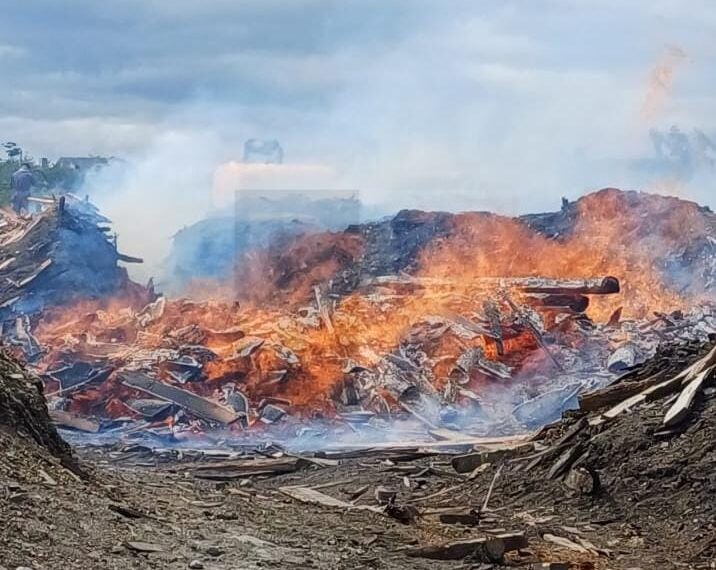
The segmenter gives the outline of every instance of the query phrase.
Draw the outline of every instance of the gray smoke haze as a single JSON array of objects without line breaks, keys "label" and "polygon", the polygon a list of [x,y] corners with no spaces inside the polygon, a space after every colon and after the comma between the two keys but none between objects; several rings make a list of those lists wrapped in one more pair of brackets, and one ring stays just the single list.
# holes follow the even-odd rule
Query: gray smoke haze
[{"label": "gray smoke haze", "polygon": [[[704,203],[712,202],[713,167],[700,163],[687,177],[661,167],[649,132],[667,132],[675,124],[686,134],[695,129],[716,140],[715,60],[716,4],[706,0],[646,2],[552,0],[538,3],[514,1],[343,0],[263,0],[190,2],[182,0],[77,1],[63,6],[43,0],[6,12],[0,22],[0,72],[10,79],[0,100],[0,132],[5,140],[17,140],[37,156],[100,154],[121,156],[128,162],[124,172],[106,171],[101,178],[89,181],[88,190],[117,224],[121,249],[149,260],[145,273],[152,273],[168,250],[171,234],[217,208],[216,191],[276,187],[357,189],[366,204],[392,210],[404,207],[447,210],[484,209],[513,214],[557,208],[562,195],[574,198],[593,188],[614,186],[672,193]],[[276,172],[244,173],[216,182],[228,162],[239,160],[247,138],[278,138],[286,153],[286,167]]]}]

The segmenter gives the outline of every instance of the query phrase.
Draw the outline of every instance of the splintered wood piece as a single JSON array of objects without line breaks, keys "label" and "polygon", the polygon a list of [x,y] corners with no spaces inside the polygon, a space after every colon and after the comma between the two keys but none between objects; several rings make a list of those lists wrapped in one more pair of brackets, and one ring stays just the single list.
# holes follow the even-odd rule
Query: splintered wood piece
[{"label": "splintered wood piece", "polygon": [[679,424],[686,419],[694,402],[696,395],[710,374],[714,371],[714,366],[697,374],[686,386],[681,392],[675,402],[666,413],[663,422],[663,426],[667,428],[673,427]]},{"label": "splintered wood piece", "polygon": [[317,285],[313,287],[318,310],[320,317],[329,333],[333,335],[335,332],[330,315],[328,307],[323,303],[322,294],[320,289]]},{"label": "splintered wood piece", "polygon": [[482,507],[482,512],[487,511],[488,505],[493,492],[495,484],[501,473],[503,468],[503,463],[498,468],[494,475],[489,487],[488,491],[485,497]]},{"label": "splintered wood piece", "polygon": [[238,416],[234,411],[219,404],[190,392],[162,382],[139,372],[125,372],[117,374],[124,385],[147,393],[164,400],[174,403],[195,415],[202,418],[224,424],[230,424],[237,420]]},{"label": "splintered wood piece", "polygon": [[652,401],[656,399],[667,395],[677,390],[682,384],[683,378],[680,374],[672,378],[649,387],[619,403],[602,414],[602,418],[609,420],[613,419],[622,413],[644,402]]},{"label": "splintered wood piece", "polygon": [[598,477],[595,472],[593,472],[583,467],[576,467],[568,472],[564,480],[564,484],[569,488],[581,494],[590,495],[595,492],[599,485]]},{"label": "splintered wood piece", "polygon": [[621,314],[622,316],[623,307],[618,307],[610,316],[607,322],[607,327],[612,328],[616,328],[620,324]]}]

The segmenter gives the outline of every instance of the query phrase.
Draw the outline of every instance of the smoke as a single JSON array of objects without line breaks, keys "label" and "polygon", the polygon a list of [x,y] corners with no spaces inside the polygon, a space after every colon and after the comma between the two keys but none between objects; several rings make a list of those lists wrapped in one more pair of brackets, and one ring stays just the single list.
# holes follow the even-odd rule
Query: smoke
[{"label": "smoke", "polygon": [[144,258],[145,264],[130,266],[132,278],[143,279],[160,274],[162,261],[169,252],[172,236],[179,228],[205,218],[212,209],[211,182],[216,160],[216,151],[222,147],[220,139],[210,131],[187,132],[168,130],[156,137],[143,152],[128,156],[125,161],[113,163],[108,167],[89,175],[82,190],[111,219],[118,238],[119,249],[124,253]]},{"label": "smoke", "polygon": [[[442,210],[489,210],[508,215],[558,209],[561,195],[573,199],[588,191],[607,186],[671,193],[702,202],[712,202],[713,168],[703,165],[686,170],[663,167],[674,160],[661,158],[649,131],[664,133],[673,123],[686,130],[699,126],[706,140],[713,138],[713,124],[704,123],[716,110],[688,80],[710,66],[693,55],[693,63],[676,76],[691,47],[670,47],[654,68],[653,44],[631,53],[623,65],[610,64],[609,45],[588,46],[590,60],[560,64],[566,46],[553,46],[554,37],[542,29],[472,15],[427,19],[377,47],[366,44],[334,44],[330,49],[306,59],[259,58],[254,63],[262,78],[277,66],[285,76],[261,101],[233,103],[226,97],[192,94],[190,99],[178,104],[155,127],[155,135],[142,142],[140,151],[125,155],[127,166],[110,168],[88,182],[86,190],[116,225],[121,250],[146,258],[145,267],[131,268],[135,277],[159,274],[174,232],[219,210],[229,211],[236,189],[312,189],[355,190],[370,211],[394,212],[403,207]],[[286,153],[284,165],[248,165],[240,162],[245,139],[278,139]],[[595,23],[578,18],[568,24],[570,35],[590,32],[593,25],[613,26],[613,18]],[[310,82],[293,76],[310,63]],[[297,86],[290,90],[292,76]]]}]

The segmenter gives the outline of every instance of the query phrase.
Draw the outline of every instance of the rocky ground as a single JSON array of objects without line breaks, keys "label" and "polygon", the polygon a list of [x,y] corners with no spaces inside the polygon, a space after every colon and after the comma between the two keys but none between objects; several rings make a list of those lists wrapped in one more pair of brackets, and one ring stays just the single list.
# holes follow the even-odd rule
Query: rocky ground
[{"label": "rocky ground", "polygon": [[[78,450],[78,464],[72,461],[47,420],[35,384],[9,363],[0,374],[0,407],[3,411],[0,450],[0,568],[70,569],[185,568],[227,569],[274,568],[482,568],[519,567],[603,569],[716,568],[716,411],[714,390],[708,387],[699,395],[689,417],[675,430],[663,430],[662,420],[674,396],[643,404],[607,423],[589,425],[587,414],[574,413],[540,434],[537,451],[488,454],[480,466],[465,475],[455,472],[451,456],[392,451],[367,453],[337,462],[304,462],[301,469],[275,476],[198,478],[195,455],[175,455],[171,461],[142,449],[88,448]],[[530,545],[506,554],[503,561],[488,563],[474,555],[453,561],[411,556],[416,548],[514,531],[525,532]],[[582,456],[572,470],[586,478],[582,481],[552,475],[565,451],[576,449]],[[337,501],[335,506],[304,503],[288,495],[295,486],[309,487]],[[393,509],[380,513],[375,491],[397,491]],[[444,515],[457,516],[464,524],[455,524]],[[653,374],[653,367],[646,366],[643,374]]]}]

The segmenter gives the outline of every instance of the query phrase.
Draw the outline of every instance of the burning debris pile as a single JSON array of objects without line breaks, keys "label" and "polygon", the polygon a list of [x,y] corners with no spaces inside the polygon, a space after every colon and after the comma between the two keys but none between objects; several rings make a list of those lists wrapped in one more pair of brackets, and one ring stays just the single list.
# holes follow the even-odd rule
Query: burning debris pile
[{"label": "burning debris pile", "polygon": [[130,281],[125,270],[117,266],[117,261],[142,261],[116,252],[116,244],[108,238],[108,221],[90,203],[63,196],[59,201],[34,198],[43,205],[43,211],[30,217],[19,217],[9,210],[3,209],[0,213],[0,320],[2,324],[2,336],[6,343],[18,347],[26,359],[32,361],[40,356],[41,348],[31,332],[44,310],[68,304],[80,299],[97,299],[115,295],[137,299],[147,296],[144,289]]},{"label": "burning debris pile", "polygon": [[347,441],[456,441],[496,434],[520,433],[556,419],[566,409],[576,407],[579,395],[601,388],[654,354],[659,344],[705,339],[716,330],[716,315],[711,306],[716,247],[714,214],[694,204],[670,198],[605,190],[568,205],[559,213],[512,219],[483,213],[449,214],[404,211],[388,221],[349,227],[345,232],[312,234],[245,254],[238,262],[232,298],[211,301],[117,296],[46,310],[33,331],[43,352],[35,367],[43,377],[54,420],[65,426],[89,432],[107,431],[118,436],[140,433],[184,440],[201,437],[230,443],[249,430],[251,439],[268,438],[316,448]]}]

